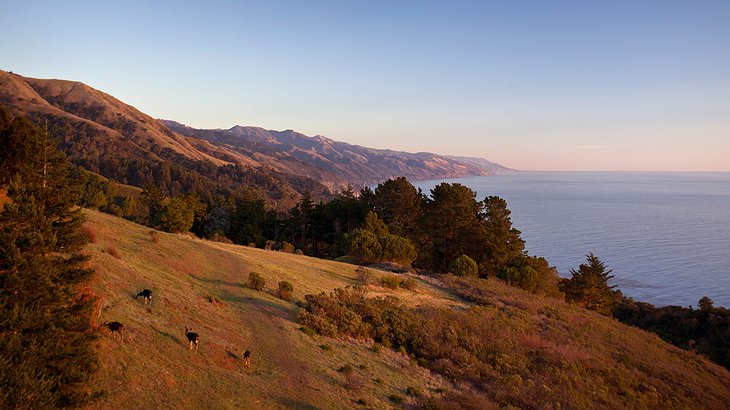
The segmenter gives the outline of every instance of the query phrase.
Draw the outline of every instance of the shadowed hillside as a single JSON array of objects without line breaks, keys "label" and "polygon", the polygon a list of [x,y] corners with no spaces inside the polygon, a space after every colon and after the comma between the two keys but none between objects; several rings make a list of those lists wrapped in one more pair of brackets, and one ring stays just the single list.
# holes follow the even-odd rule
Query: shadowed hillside
[{"label": "shadowed hillside", "polygon": [[[146,407],[161,408],[398,408],[430,398],[447,409],[450,397],[470,396],[478,385],[461,381],[455,385],[428,367],[453,377],[456,364],[462,373],[484,368],[492,380],[478,388],[485,393],[476,408],[494,408],[510,404],[528,408],[624,408],[723,408],[730,400],[730,377],[727,371],[696,355],[668,345],[655,336],[613,320],[552,299],[531,295],[493,280],[477,291],[464,288],[468,283],[419,279],[415,292],[368,285],[367,297],[387,295],[396,297],[408,307],[453,316],[460,331],[476,332],[464,340],[462,353],[454,353],[449,360],[422,367],[408,357],[384,347],[372,349],[372,340],[336,339],[303,333],[296,320],[298,307],[292,303],[312,294],[361,283],[355,266],[296,255],[204,241],[180,235],[162,233],[104,214],[87,210],[86,231],[93,241],[87,248],[97,272],[92,287],[99,297],[97,322],[118,320],[127,326],[127,340],[123,345],[116,336],[104,335],[97,341],[102,365],[93,386],[101,396],[90,408]],[[242,287],[251,271],[260,273],[267,281],[265,293]],[[279,300],[273,291],[281,280],[293,283],[293,302]],[[186,325],[201,335],[199,352],[189,352],[183,330]],[[490,339],[484,361],[468,364],[470,348]],[[151,309],[133,296],[145,287],[154,290]],[[251,370],[242,365],[243,351],[254,352]],[[438,334],[442,321],[438,320],[430,330]],[[441,344],[445,350],[450,344],[447,337]],[[375,277],[387,274],[373,270]]]}]

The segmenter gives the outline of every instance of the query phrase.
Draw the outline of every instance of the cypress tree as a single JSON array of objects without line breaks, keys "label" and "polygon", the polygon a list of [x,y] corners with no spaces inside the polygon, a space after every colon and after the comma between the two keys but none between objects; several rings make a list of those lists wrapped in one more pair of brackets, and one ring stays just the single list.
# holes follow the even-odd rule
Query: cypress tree
[{"label": "cypress tree", "polygon": [[612,289],[616,287],[608,285],[608,281],[615,276],[609,274],[614,270],[607,270],[603,262],[597,257],[591,253],[586,254],[587,262],[579,266],[578,270],[571,269],[571,279],[564,279],[560,285],[560,290],[565,293],[566,300],[574,302],[588,309],[596,311],[605,315],[611,315],[615,301],[614,295]]}]

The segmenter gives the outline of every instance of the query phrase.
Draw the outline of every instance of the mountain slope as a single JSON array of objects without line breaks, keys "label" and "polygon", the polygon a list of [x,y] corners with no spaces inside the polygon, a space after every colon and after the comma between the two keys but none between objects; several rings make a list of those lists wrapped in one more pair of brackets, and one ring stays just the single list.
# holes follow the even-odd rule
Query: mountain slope
[{"label": "mountain slope", "polygon": [[169,120],[160,120],[169,128],[183,135],[194,136],[218,144],[223,144],[241,152],[258,151],[278,160],[293,158],[308,164],[312,164],[332,174],[341,176],[354,185],[358,186],[378,183],[392,177],[403,176],[413,180],[445,178],[454,178],[473,175],[490,175],[497,171],[504,171],[509,169],[482,159],[473,158],[469,161],[454,157],[443,156],[431,153],[415,153],[371,148],[340,142],[321,136],[310,137],[292,130],[277,131],[247,126],[235,126],[226,130],[217,129],[211,130],[197,129]]},{"label": "mountain slope", "polygon": [[[418,391],[427,396],[440,397],[444,391],[467,394],[473,389],[466,383],[454,384],[390,349],[371,350],[371,342],[309,336],[297,329],[295,304],[277,299],[269,292],[257,292],[241,286],[251,271],[259,272],[267,281],[267,289],[275,289],[277,281],[286,280],[294,284],[294,300],[302,300],[304,295],[360,283],[353,265],[270,251],[204,241],[185,236],[161,233],[105,214],[89,211],[86,228],[95,241],[86,248],[97,271],[91,289],[99,296],[98,322],[118,320],[128,326],[127,343],[102,333],[98,342],[102,367],[92,387],[102,396],[88,408],[150,407],[157,408],[363,408],[355,401],[363,399],[368,408],[402,407],[387,398],[395,394],[413,403],[405,391]],[[602,408],[723,408],[730,400],[730,373],[699,356],[668,345],[655,336],[588,311],[554,300],[528,294],[494,280],[487,281],[489,291],[480,296],[488,302],[478,308],[444,290],[443,284],[421,277],[416,292],[368,286],[368,296],[390,295],[410,306],[439,307],[455,313],[473,310],[490,318],[480,326],[496,340],[489,348],[494,361],[473,365],[488,366],[495,377],[490,384],[498,394],[481,398],[477,408],[496,408],[509,403],[522,403],[523,407]],[[201,336],[199,352],[188,351],[183,330],[187,325]],[[153,290],[153,307],[147,308],[133,296],[145,287]],[[245,369],[240,358],[245,350],[253,351],[252,369]],[[337,371],[348,364],[353,370],[349,373]],[[477,333],[463,343],[476,343]],[[516,373],[523,366],[532,373]]]},{"label": "mountain slope", "polygon": [[[170,130],[156,120],[109,95],[78,82],[34,79],[0,71],[0,104],[6,105],[17,115],[24,115],[40,126],[47,125],[52,136],[59,138],[61,148],[73,162],[91,171],[120,182],[141,187],[148,183],[154,183],[175,195],[181,192],[195,192],[206,197],[229,193],[241,185],[249,185],[260,190],[265,197],[287,210],[305,190],[317,195],[324,195],[333,189],[318,182],[313,178],[328,179],[316,172],[279,172],[238,153],[199,139],[184,137]],[[347,185],[340,180],[340,185]]]}]

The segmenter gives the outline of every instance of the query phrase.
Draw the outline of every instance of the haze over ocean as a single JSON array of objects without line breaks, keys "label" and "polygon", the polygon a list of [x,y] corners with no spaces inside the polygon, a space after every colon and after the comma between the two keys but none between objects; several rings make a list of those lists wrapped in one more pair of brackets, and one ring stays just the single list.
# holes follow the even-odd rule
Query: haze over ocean
[{"label": "haze over ocean", "polygon": [[[473,177],[447,180],[468,186],[477,192],[478,201],[489,195],[498,195],[507,200],[514,226],[521,231],[530,255],[546,257],[552,266],[557,267],[562,277],[570,276],[569,271],[585,261],[585,253],[592,252],[613,269],[613,282],[629,297],[659,305],[695,306],[701,297],[708,296],[719,306],[730,307],[730,173],[624,173],[602,172],[519,172],[486,177]],[[440,181],[415,181],[415,185],[427,193]]]}]

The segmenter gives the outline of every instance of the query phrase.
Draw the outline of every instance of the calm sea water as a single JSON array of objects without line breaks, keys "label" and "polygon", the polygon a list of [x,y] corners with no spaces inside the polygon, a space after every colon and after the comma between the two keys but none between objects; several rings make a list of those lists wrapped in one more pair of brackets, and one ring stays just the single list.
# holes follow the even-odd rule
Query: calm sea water
[{"label": "calm sea water", "polygon": [[[507,200],[512,216],[513,225],[520,230],[530,255],[543,256],[564,276],[570,276],[569,271],[584,261],[586,252],[592,252],[611,268],[615,277],[612,282],[628,296],[659,305],[695,305],[701,297],[708,296],[719,306],[730,307],[730,173],[614,173],[592,172],[520,172],[487,177],[473,177],[447,180],[464,184],[477,192],[477,200],[489,195],[498,195]],[[414,184],[428,193],[439,181],[418,181]]]}]

